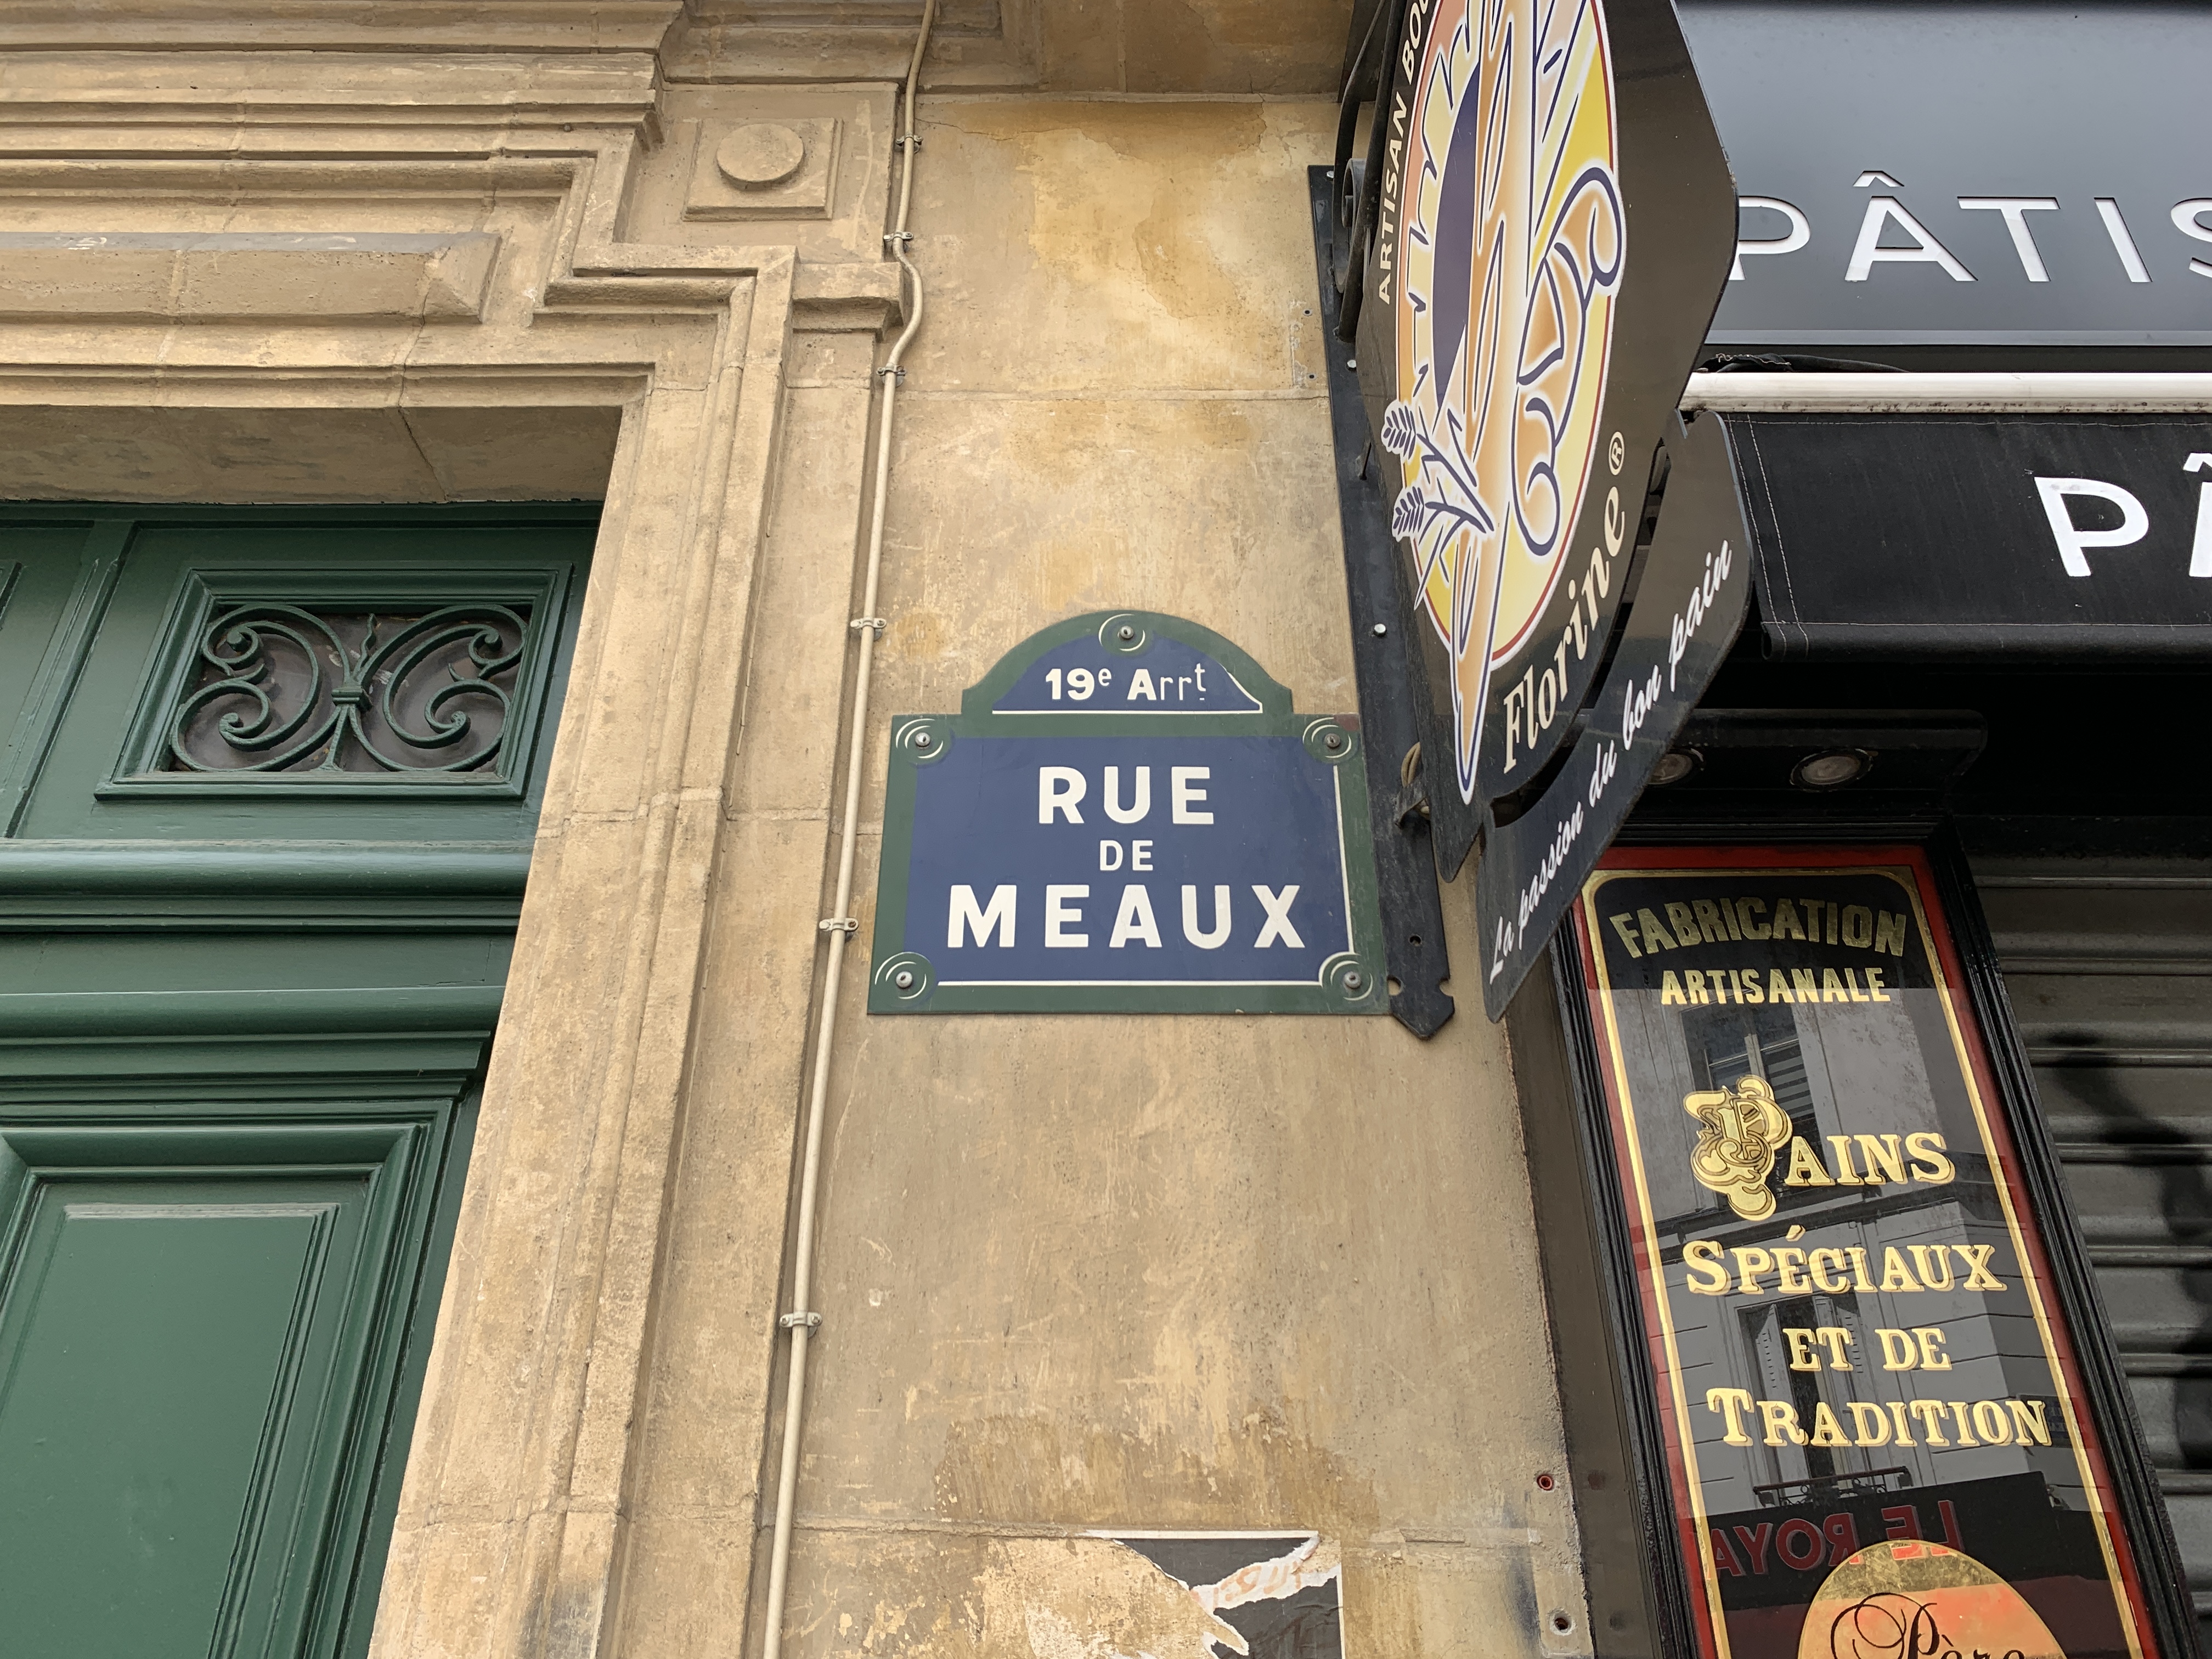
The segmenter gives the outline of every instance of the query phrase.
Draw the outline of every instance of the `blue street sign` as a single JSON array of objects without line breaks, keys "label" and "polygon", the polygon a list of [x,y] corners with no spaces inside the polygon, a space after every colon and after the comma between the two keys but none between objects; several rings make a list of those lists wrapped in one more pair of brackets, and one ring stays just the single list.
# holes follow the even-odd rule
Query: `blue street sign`
[{"label": "blue street sign", "polygon": [[965,695],[962,715],[895,718],[883,866],[878,885],[870,1006],[876,1012],[1030,1011],[1382,1012],[1388,1008],[1363,772],[1355,720],[1294,714],[1288,693],[1236,647],[1196,625],[1152,613],[1113,612],[1078,618],[1030,638]]}]

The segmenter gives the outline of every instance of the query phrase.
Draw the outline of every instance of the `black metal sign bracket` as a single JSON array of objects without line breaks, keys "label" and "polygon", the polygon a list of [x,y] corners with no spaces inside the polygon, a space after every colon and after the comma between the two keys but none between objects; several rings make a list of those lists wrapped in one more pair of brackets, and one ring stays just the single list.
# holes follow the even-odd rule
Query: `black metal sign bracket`
[{"label": "black metal sign bracket", "polygon": [[1328,380],[1354,661],[1392,1012],[1411,1032],[1426,1039],[1453,1017],[1455,1003],[1442,987],[1449,976],[1441,902],[1419,775],[1419,713],[1426,700],[1425,677],[1402,562],[1389,535],[1357,375],[1346,348],[1334,338],[1340,302],[1332,267],[1335,187],[1334,168],[1310,168],[1319,307],[1328,346]]}]

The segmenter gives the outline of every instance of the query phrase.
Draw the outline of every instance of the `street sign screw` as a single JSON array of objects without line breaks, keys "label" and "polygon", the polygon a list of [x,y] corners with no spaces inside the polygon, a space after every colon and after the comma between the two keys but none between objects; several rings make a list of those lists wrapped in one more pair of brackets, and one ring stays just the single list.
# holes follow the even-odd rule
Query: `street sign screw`
[{"label": "street sign screw", "polygon": [[1387,624],[1382,623],[1378,623],[1373,625],[1372,631],[1375,636],[1379,637],[1386,636],[1389,631]]},{"label": "street sign screw", "polygon": [[915,744],[917,748],[925,749],[932,747],[933,740],[930,733],[926,732],[916,734]]},{"label": "street sign screw", "polygon": [[1119,629],[1118,636],[1122,641],[1126,642],[1133,641],[1135,635],[1133,628],[1125,624]]},{"label": "street sign screw", "polygon": [[915,983],[915,975],[911,970],[902,969],[896,973],[893,981],[896,988],[902,991],[911,989]]},{"label": "street sign screw", "polygon": [[1326,734],[1323,740],[1326,747],[1332,751],[1340,750],[1343,747],[1344,738],[1340,732],[1332,731]]},{"label": "street sign screw", "polygon": [[1345,976],[1344,983],[1347,990],[1357,993],[1363,989],[1364,982],[1362,975],[1356,971],[1347,973]]}]

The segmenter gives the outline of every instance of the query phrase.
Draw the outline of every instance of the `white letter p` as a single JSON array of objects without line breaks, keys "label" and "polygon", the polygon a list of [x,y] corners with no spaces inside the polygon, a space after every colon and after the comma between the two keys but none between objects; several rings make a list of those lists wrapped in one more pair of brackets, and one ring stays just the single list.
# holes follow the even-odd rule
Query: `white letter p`
[{"label": "white letter p", "polygon": [[[2034,479],[2064,568],[2069,576],[2088,577],[2093,574],[2084,552],[2091,548],[2111,548],[2131,544],[2142,539],[2149,528],[2147,512],[2136,496],[2118,486],[2094,479],[2039,477]],[[2090,496],[2109,501],[2119,508],[2124,518],[2117,529],[2085,531],[2074,526],[2066,497],[2071,495]]]}]

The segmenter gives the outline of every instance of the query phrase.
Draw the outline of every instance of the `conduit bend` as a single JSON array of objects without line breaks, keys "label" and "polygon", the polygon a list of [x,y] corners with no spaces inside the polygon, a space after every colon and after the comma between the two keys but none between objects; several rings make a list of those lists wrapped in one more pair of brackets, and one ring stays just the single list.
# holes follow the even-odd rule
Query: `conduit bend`
[{"label": "conduit bend", "polygon": [[859,653],[849,732],[835,904],[828,921],[829,953],[817,1031],[795,1226],[792,1310],[779,1322],[792,1338],[766,1609],[763,1659],[781,1659],[810,1339],[820,1319],[810,1308],[821,1146],[844,954],[857,927],[850,915],[873,659],[881,626],[877,612],[894,417],[902,355],[924,319],[924,292],[921,275],[907,255],[912,179],[916,150],[915,113],[919,74],[939,3],[927,0],[904,83],[897,206],[885,246],[901,266],[908,299],[907,322],[877,373],[881,386],[870,527],[865,556],[864,598],[854,627]]}]

